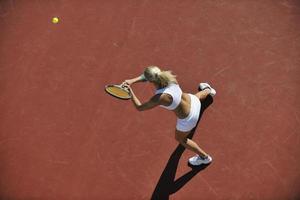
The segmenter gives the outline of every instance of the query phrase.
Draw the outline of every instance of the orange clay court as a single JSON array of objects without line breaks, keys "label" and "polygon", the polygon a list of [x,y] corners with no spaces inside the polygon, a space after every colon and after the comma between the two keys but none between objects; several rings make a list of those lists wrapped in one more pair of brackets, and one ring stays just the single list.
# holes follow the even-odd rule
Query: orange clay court
[{"label": "orange clay court", "polygon": [[[0,200],[7,200],[213,200],[296,200],[300,199],[300,46],[300,2],[296,0],[225,0],[208,1],[204,0],[169,1],[147,0],[92,0],[88,1],[70,0],[33,0],[29,1],[0,0]],[[187,159],[195,155],[178,144],[174,137],[176,117],[165,109],[157,108],[139,113],[129,101],[114,98],[103,91],[106,84],[119,84],[126,79],[139,76],[149,64],[173,71],[183,91],[195,93],[200,82],[210,82],[217,91],[217,95],[203,103],[199,124],[192,138],[214,158],[209,166],[192,168],[187,165]],[[133,86],[136,96],[144,103],[154,94],[152,85],[145,83],[139,83]]]}]

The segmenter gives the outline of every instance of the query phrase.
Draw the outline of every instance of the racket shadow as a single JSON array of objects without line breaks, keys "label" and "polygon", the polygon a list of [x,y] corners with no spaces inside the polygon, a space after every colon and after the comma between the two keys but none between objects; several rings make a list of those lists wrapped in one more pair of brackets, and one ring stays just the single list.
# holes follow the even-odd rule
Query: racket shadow
[{"label": "racket shadow", "polygon": [[[189,165],[192,169],[192,170],[188,172],[176,180],[175,181],[175,177],[179,161],[185,149],[182,145],[179,144],[173,152],[170,157],[167,163],[165,168],[162,173],[156,186],[152,195],[151,200],[168,200],[170,195],[175,193],[178,191],[188,182],[196,175],[201,171],[205,169],[208,165],[202,165],[198,167],[192,167]],[[191,132],[188,137],[189,138],[191,139],[193,137],[197,127],[205,110],[213,103],[213,98],[209,95],[204,102],[203,101],[201,106],[202,106],[199,119],[196,126]]]}]

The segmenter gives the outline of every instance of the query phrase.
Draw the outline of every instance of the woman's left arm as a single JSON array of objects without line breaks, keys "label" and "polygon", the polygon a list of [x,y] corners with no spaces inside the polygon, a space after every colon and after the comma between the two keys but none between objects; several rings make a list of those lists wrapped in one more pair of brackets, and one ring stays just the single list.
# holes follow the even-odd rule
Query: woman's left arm
[{"label": "woman's left arm", "polygon": [[143,74],[135,78],[126,80],[121,84],[124,84],[131,85],[131,84],[139,82],[146,82],[147,81],[144,75]]},{"label": "woman's left arm", "polygon": [[142,104],[136,96],[133,91],[131,87],[130,86],[128,87],[132,97],[131,99],[134,105],[138,111],[142,111],[146,110],[151,109],[159,105],[160,103],[160,95],[156,95],[151,98],[148,102]]}]

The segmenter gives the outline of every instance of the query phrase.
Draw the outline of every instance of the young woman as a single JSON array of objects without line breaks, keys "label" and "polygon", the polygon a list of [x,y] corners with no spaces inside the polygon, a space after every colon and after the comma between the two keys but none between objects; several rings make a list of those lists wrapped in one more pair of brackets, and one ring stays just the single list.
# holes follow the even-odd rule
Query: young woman
[{"label": "young woman", "polygon": [[[177,118],[177,123],[175,133],[175,139],[182,145],[186,148],[192,151],[197,154],[188,160],[190,164],[196,166],[203,164],[209,164],[213,159],[205,152],[192,140],[187,137],[191,131],[196,125],[199,118],[201,106],[201,101],[205,99],[209,95],[214,96],[217,92],[207,83],[199,83],[199,93],[193,94],[183,93],[176,79],[176,76],[169,71],[162,71],[159,67],[155,66],[150,66],[145,69],[143,74],[140,76],[132,79],[126,80],[122,84],[128,88],[132,96],[132,101],[137,110],[140,111],[151,109],[157,106],[160,106],[169,110],[173,111]],[[154,85],[156,89],[155,95],[147,102],[142,104],[136,96],[133,91],[133,89],[129,86],[137,82],[143,82],[148,81]]]}]

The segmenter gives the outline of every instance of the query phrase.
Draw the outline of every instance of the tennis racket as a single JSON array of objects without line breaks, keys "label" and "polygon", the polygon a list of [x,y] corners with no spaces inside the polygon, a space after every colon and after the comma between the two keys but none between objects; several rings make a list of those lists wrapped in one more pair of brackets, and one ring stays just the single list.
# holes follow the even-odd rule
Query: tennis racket
[{"label": "tennis racket", "polygon": [[105,86],[105,90],[106,92],[114,97],[125,100],[127,100],[131,98],[131,95],[129,90],[126,86],[126,85],[123,84],[119,85],[114,84],[110,84]]}]

